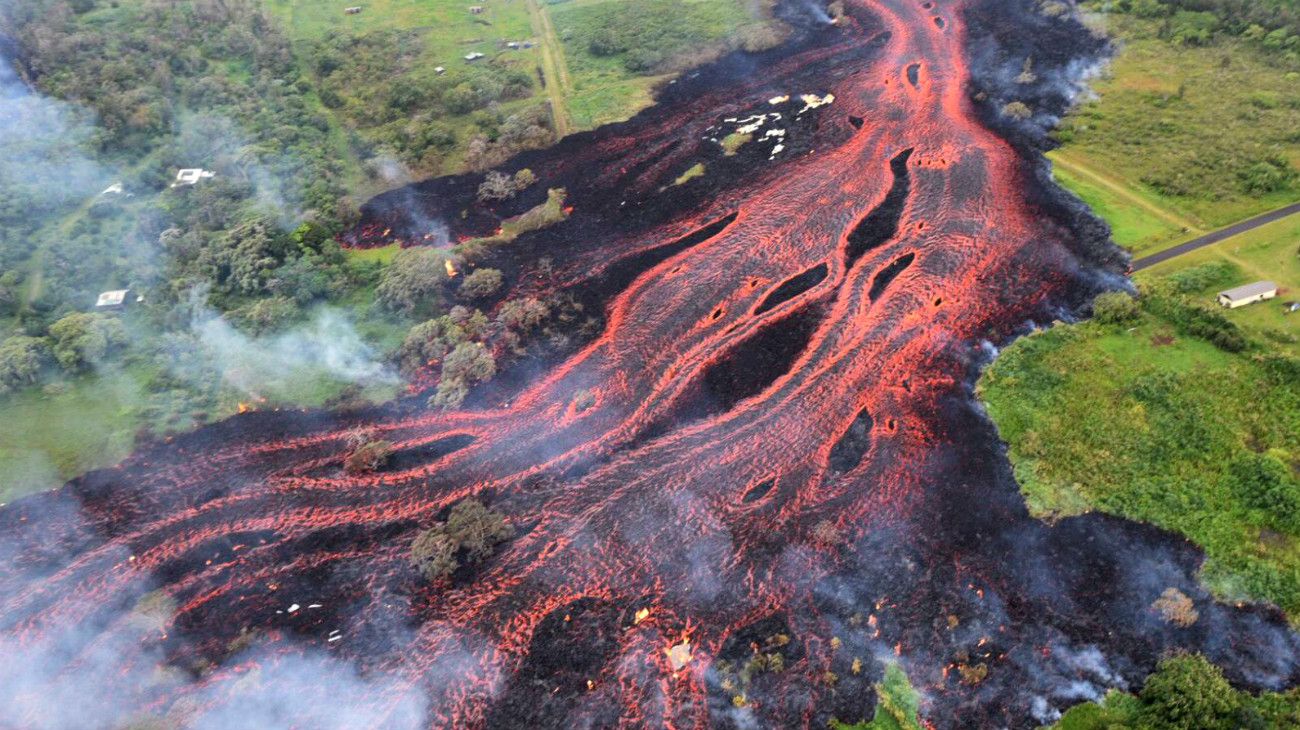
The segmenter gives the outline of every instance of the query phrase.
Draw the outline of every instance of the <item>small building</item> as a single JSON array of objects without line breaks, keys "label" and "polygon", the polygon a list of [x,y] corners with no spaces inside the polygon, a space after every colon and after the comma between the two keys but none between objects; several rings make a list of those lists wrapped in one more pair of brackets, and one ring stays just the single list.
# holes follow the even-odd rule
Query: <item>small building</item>
[{"label": "small building", "polygon": [[204,170],[200,168],[189,168],[179,170],[177,174],[176,180],[171,187],[188,186],[195,185],[201,180],[213,178],[215,176],[215,172]]},{"label": "small building", "polygon": [[486,54],[479,52],[472,52],[464,56],[464,60],[467,62],[473,62],[484,57]]},{"label": "small building", "polygon": [[443,75],[446,71],[445,67],[439,66],[434,68],[435,74],[439,75]]},{"label": "small building", "polygon": [[143,301],[143,295],[134,295],[130,289],[124,289],[122,290],[112,290],[101,293],[98,297],[95,304],[95,309],[101,311],[109,311],[122,309],[132,303],[138,303]]},{"label": "small building", "polygon": [[358,6],[346,7],[344,11],[346,15],[354,15],[358,14],[362,11],[362,7]]},{"label": "small building", "polygon": [[1260,281],[1219,292],[1217,300],[1221,306],[1228,308],[1235,308],[1273,298],[1277,295],[1277,284],[1271,281]]},{"label": "small building", "polygon": [[521,45],[519,42],[511,41],[506,43],[507,48],[512,49],[519,49]]},{"label": "small building", "polygon": [[479,5],[474,6],[470,6],[468,9],[471,14],[478,15],[484,13],[484,7]]},{"label": "small building", "polygon": [[111,185],[100,193],[101,196],[114,195],[120,195],[124,193],[124,184],[119,181]]}]

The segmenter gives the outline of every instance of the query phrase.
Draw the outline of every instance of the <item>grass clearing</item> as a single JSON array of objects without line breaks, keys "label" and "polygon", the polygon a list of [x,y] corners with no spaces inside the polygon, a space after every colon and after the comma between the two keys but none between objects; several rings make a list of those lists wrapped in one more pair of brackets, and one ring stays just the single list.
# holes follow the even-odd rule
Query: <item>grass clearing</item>
[{"label": "grass clearing", "polygon": [[562,45],[568,73],[568,107],[575,128],[584,129],[627,119],[651,103],[653,87],[672,77],[674,71],[698,64],[748,37],[756,39],[768,25],[764,11],[742,0],[571,0],[544,5]]},{"label": "grass clearing", "polygon": [[138,421],[135,406],[143,395],[142,374],[137,370],[124,370],[97,376],[85,376],[45,390],[30,389],[0,397],[4,418],[0,420],[0,503],[29,493],[53,487],[88,470],[112,466],[131,452]]},{"label": "grass clearing", "polygon": [[1141,213],[1145,203],[1191,223],[1194,228],[1211,230],[1300,199],[1300,179],[1268,192],[1248,189],[1246,180],[1255,166],[1268,159],[1300,160],[1300,92],[1293,70],[1241,40],[1223,36],[1204,46],[1181,45],[1159,37],[1159,22],[1122,14],[1107,14],[1108,29],[1119,41],[1122,49],[1103,76],[1092,84],[1099,98],[1085,103],[1066,117],[1056,134],[1063,144],[1052,156],[1104,174],[1122,186],[1126,193],[1098,190],[1098,181],[1067,170],[1061,181],[1095,207],[1115,228],[1117,241],[1132,250],[1152,253],[1189,238],[1164,230],[1172,220],[1156,221]]}]

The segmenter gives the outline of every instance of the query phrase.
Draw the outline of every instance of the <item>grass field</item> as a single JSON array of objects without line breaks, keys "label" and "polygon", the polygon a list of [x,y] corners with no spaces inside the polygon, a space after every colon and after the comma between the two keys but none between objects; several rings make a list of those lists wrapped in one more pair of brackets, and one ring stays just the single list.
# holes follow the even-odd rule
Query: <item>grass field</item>
[{"label": "grass field", "polygon": [[[723,46],[738,33],[764,23],[762,14],[741,0],[687,0],[678,3],[661,0],[572,0],[544,5],[561,42],[569,76],[568,101],[569,113],[576,128],[589,128],[628,118],[652,103],[652,88],[673,75],[666,70],[680,67],[692,58],[705,58]],[[611,35],[620,51],[599,57],[591,52],[593,37]],[[651,56],[643,67],[628,58],[638,54]]]},{"label": "grass field", "polygon": [[143,392],[139,373],[127,371],[102,377],[88,376],[71,381],[65,388],[50,394],[34,389],[5,396],[3,400],[4,419],[0,419],[0,503],[34,491],[51,487],[91,469],[109,466],[122,459],[130,452],[138,422],[134,407]]},{"label": "grass field", "polygon": [[1198,230],[1210,230],[1300,199],[1300,182],[1294,181],[1272,192],[1249,192],[1243,181],[1252,166],[1273,155],[1300,164],[1300,88],[1294,71],[1238,40],[1225,36],[1204,47],[1177,44],[1157,37],[1158,23],[1126,15],[1106,15],[1108,28],[1122,49],[1102,77],[1093,83],[1096,98],[1081,105],[1064,120],[1057,134],[1064,145],[1051,155],[1058,163],[1058,177],[1112,223],[1118,243],[1137,252],[1151,253],[1190,238]]}]

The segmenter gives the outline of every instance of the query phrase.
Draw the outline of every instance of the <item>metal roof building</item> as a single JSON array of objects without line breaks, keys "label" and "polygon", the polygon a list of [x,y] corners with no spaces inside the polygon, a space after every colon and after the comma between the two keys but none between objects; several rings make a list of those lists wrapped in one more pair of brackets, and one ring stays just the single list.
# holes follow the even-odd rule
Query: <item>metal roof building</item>
[{"label": "metal roof building", "polygon": [[1277,293],[1277,283],[1270,281],[1260,281],[1219,292],[1217,299],[1220,305],[1229,308],[1234,308],[1275,297]]}]

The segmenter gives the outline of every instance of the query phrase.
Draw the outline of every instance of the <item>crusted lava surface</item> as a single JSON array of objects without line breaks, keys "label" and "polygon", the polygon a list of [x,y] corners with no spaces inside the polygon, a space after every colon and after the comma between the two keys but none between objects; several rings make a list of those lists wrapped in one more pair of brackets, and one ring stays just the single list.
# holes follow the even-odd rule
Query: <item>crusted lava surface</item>
[{"label": "crusted lava surface", "polygon": [[[1042,118],[1062,112],[1079,71],[1106,49],[1069,16],[1046,18],[1027,0],[848,0],[847,15],[833,25],[803,1],[779,6],[795,37],[773,52],[729,55],[666,86],[657,105],[634,118],[513,159],[503,169],[532,168],[541,182],[518,200],[489,209],[472,201],[480,175],[437,178],[372,200],[350,242],[359,245],[479,236],[563,186],[574,209],[568,220],[489,251],[485,263],[505,270],[513,295],[565,290],[600,309],[604,328],[576,350],[467,409],[442,413],[402,403],[357,412],[252,412],[140,451],[120,465],[0,509],[0,642],[7,660],[3,725],[105,728],[144,714],[208,728],[290,724],[337,727],[810,727],[870,717],[884,661],[899,661],[923,694],[923,713],[935,727],[1028,727],[1108,687],[1136,687],[1166,651],[1201,650],[1242,687],[1277,687],[1296,681],[1296,639],[1276,609],[1216,603],[1195,581],[1202,555],[1176,536],[1121,520],[1089,515],[1048,524],[1029,518],[994,430],[975,405],[969,383],[990,349],[1026,327],[1073,310],[1122,273],[1125,262],[1094,218],[1049,183],[1039,151]],[[406,558],[414,535],[471,495],[506,515],[515,535],[489,558],[430,584]],[[348,476],[341,467],[348,431],[363,424],[397,445],[397,458],[380,473]],[[1028,53],[1041,81],[1016,91],[1043,117],[1017,126],[998,121],[996,106]],[[783,665],[737,688],[724,672],[780,638]],[[1150,604],[1171,585],[1192,597],[1201,619],[1187,628],[1166,623]],[[760,120],[751,142],[728,156],[716,140]],[[679,186],[671,183],[698,161],[708,172]],[[585,390],[595,405],[574,407]]]}]

